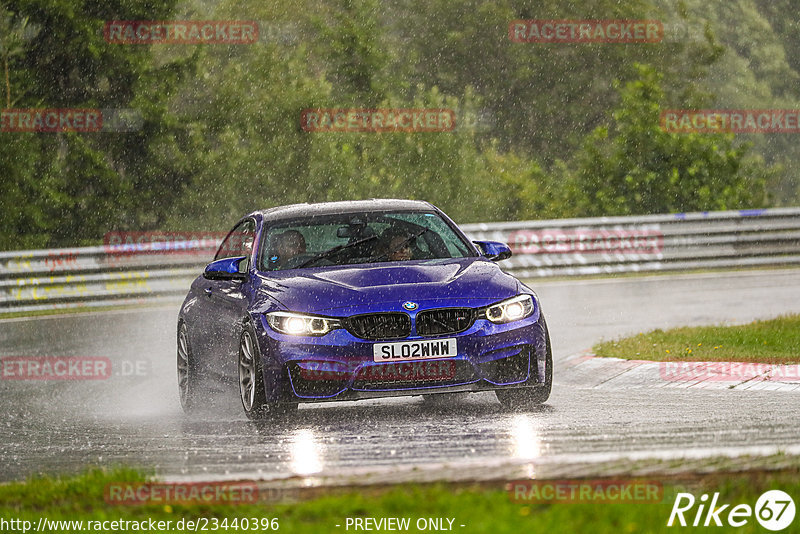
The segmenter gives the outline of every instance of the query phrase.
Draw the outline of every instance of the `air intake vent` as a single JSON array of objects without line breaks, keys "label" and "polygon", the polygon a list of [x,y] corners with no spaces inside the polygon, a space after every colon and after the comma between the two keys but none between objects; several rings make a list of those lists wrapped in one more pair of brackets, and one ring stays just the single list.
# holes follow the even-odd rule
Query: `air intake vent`
[{"label": "air intake vent", "polygon": [[430,336],[456,334],[467,330],[473,323],[475,319],[475,313],[473,309],[467,308],[441,308],[443,309],[427,310],[423,311],[417,314],[416,321],[416,326],[417,334],[421,336]]},{"label": "air intake vent", "polygon": [[355,336],[363,339],[376,340],[402,339],[408,337],[411,332],[411,322],[409,316],[404,313],[376,313],[374,314],[368,314],[352,316],[345,321],[345,325],[348,331]]}]

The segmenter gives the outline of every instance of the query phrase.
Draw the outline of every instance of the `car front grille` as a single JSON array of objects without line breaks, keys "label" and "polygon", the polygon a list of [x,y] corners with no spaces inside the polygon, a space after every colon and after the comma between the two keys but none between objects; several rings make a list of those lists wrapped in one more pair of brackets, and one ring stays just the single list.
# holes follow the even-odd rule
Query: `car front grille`
[{"label": "car front grille", "polygon": [[474,323],[475,317],[475,310],[468,308],[444,308],[440,309],[428,310],[419,313],[416,318],[416,326],[417,334],[421,336],[429,336],[455,334],[465,331]]},{"label": "car front grille", "polygon": [[363,339],[374,340],[379,340],[400,339],[408,337],[411,332],[411,321],[409,316],[404,313],[392,312],[394,313],[381,313],[357,315],[349,317],[345,322],[345,326],[348,331],[355,336]]}]

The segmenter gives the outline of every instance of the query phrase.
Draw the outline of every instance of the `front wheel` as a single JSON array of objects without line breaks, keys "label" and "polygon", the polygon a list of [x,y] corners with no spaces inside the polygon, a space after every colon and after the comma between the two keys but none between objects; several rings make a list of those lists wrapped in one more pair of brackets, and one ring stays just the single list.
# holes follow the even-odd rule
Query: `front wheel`
[{"label": "front wheel", "polygon": [[509,409],[525,409],[535,407],[547,401],[550,395],[552,387],[552,353],[549,333],[546,325],[543,321],[546,347],[545,370],[545,381],[543,385],[538,386],[496,390],[495,392],[498,399],[503,406]]},{"label": "front wheel", "polygon": [[260,352],[257,347],[254,334],[249,326],[245,326],[240,339],[238,366],[240,396],[245,414],[250,420],[262,420],[270,416],[284,414],[297,407],[296,403],[288,403],[280,404],[268,401],[266,397]]}]

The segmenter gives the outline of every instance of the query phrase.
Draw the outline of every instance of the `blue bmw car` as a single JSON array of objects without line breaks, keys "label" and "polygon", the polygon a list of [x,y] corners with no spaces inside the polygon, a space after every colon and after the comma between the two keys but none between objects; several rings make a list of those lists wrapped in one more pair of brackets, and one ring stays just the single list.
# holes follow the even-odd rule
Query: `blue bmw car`
[{"label": "blue bmw car", "polygon": [[185,412],[206,408],[212,391],[238,389],[245,415],[254,420],[295,409],[299,403],[462,392],[493,391],[504,406],[524,409],[548,400],[552,381],[552,358],[548,331],[537,294],[514,277],[503,272],[496,263],[512,255],[507,245],[495,242],[473,242],[441,211],[425,201],[375,200],[290,205],[255,212],[241,218],[222,243],[214,259],[193,283],[179,313],[177,329],[177,365],[180,399]]}]

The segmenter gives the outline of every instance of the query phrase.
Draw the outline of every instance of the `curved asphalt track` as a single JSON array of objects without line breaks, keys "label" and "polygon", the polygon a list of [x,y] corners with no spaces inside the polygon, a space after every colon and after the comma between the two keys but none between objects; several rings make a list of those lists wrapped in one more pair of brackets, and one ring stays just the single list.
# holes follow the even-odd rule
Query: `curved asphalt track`
[{"label": "curved asphalt track", "polygon": [[535,281],[530,284],[541,297],[552,335],[556,365],[553,394],[545,407],[526,413],[504,412],[492,394],[477,394],[430,405],[418,397],[331,404],[302,408],[289,420],[257,425],[245,420],[235,400],[220,416],[193,420],[181,414],[177,396],[175,365],[175,320],[178,306],[0,321],[0,356],[96,356],[110,358],[114,372],[109,379],[92,381],[0,381],[4,417],[0,427],[0,480],[13,480],[35,473],[78,472],[86,465],[128,465],[152,469],[166,479],[260,478],[269,481],[292,480],[307,484],[317,481],[490,478],[548,473],[570,474],[572,467],[610,460],[703,459],[713,455],[768,454],[782,449],[797,454],[800,432],[797,423],[798,393],[784,392],[632,388],[594,389],[572,373],[563,360],[600,340],[656,328],[721,323],[733,324],[800,311],[800,269],[638,277],[595,280]]}]

